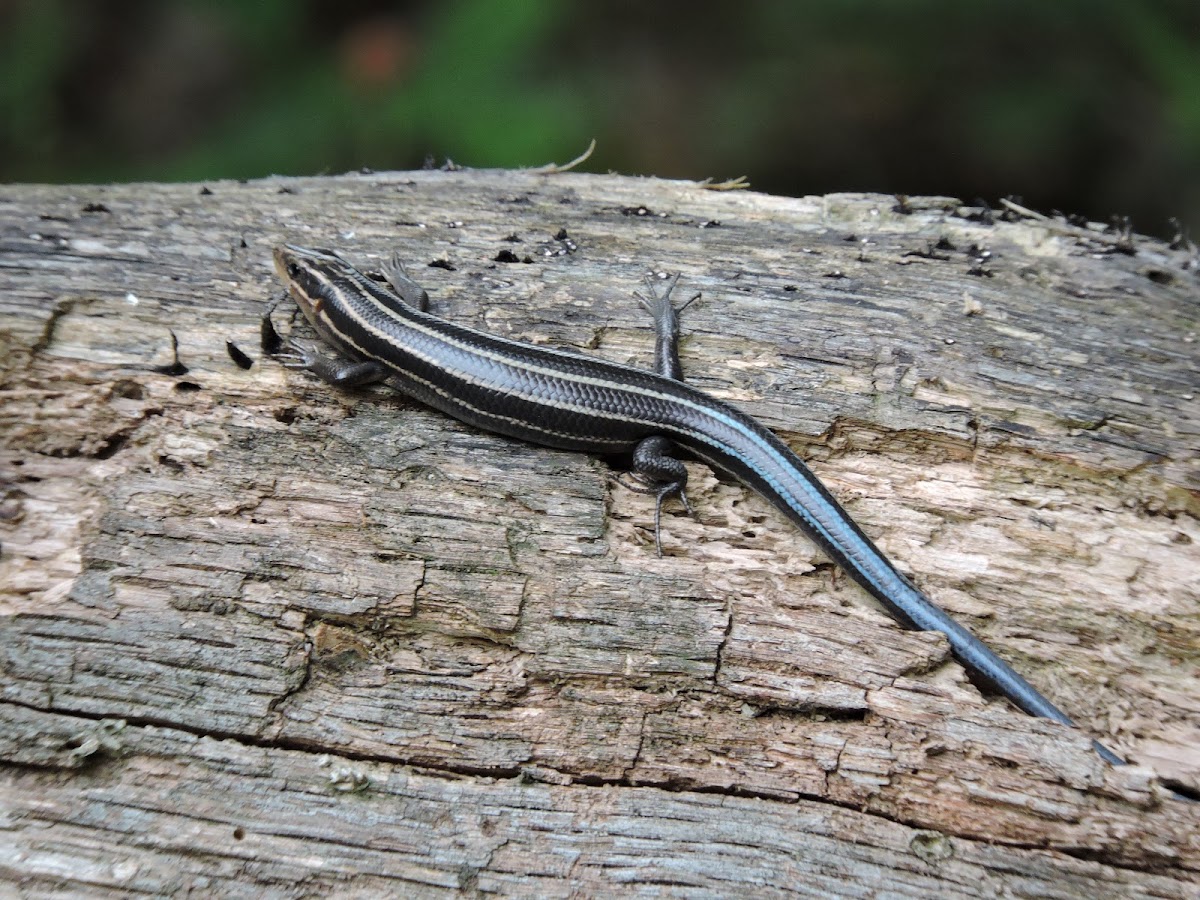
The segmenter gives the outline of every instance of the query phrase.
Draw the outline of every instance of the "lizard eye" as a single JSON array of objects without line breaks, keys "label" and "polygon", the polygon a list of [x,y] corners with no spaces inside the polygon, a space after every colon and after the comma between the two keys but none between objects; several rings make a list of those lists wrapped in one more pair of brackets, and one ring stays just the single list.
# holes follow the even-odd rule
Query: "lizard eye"
[{"label": "lizard eye", "polygon": [[292,262],[287,265],[287,271],[289,276],[293,278],[297,277],[300,272],[300,267],[296,263]]}]

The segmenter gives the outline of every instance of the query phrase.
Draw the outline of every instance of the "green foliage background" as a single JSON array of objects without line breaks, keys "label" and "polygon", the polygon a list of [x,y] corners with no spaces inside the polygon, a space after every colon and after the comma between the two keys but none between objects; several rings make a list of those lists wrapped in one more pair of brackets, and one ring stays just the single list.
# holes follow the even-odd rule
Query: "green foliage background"
[{"label": "green foliage background", "polygon": [[840,190],[949,194],[968,200],[1018,194],[1031,207],[1084,213],[1094,219],[1130,214],[1139,230],[1167,234],[1171,215],[1200,230],[1200,4],[1193,2],[875,0],[664,4],[612,1],[581,4],[534,0],[449,0],[401,3],[301,0],[0,0],[0,179],[10,181],[194,180],[420,166],[428,158],[482,167],[535,165],[572,158],[596,137],[598,150],[584,169],[695,178],[746,175],[757,189],[795,195]]}]

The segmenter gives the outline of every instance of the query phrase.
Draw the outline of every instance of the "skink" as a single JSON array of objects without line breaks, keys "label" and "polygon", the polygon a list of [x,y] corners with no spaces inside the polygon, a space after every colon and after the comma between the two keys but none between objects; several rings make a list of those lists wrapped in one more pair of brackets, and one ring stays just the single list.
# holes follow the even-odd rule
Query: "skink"
[{"label": "skink", "polygon": [[[392,290],[360,272],[335,252],[282,245],[273,253],[277,272],[311,325],[345,359],[335,362],[310,348],[294,344],[292,361],[337,386],[351,386],[382,380],[413,398],[472,425],[501,434],[557,448],[603,454],[632,453],[633,468],[657,493],[656,532],[663,499],[683,495],[687,470],[672,454],[676,445],[761,494],[822,548],[847,574],[909,628],[942,632],[966,671],[1029,714],[1072,726],[1072,720],[966,629],[952,619],[898,572],[804,463],[780,439],[748,415],[683,383],[678,358],[678,315],[667,292],[639,298],[656,319],[656,373],[567,352],[515,342],[443,320],[427,312],[427,296],[394,259],[383,270]],[[1122,764],[1124,760],[1095,740],[1094,750],[1109,763]]]}]

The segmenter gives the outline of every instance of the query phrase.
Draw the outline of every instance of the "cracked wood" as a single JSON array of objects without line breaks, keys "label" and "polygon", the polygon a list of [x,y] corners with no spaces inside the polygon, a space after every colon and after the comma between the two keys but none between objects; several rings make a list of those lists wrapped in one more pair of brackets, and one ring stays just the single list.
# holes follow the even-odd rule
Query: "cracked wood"
[{"label": "cracked wood", "polygon": [[[912,200],[906,215],[881,196],[846,195],[792,200],[647,179],[503,172],[422,172],[219,184],[0,188],[0,617],[0,817],[9,833],[0,873],[38,893],[168,891],[205,884],[235,894],[323,889],[596,893],[637,882],[667,893],[830,892],[854,883],[886,893],[1181,895],[1200,881],[1200,815],[1165,800],[1155,775],[1200,788],[1199,628],[1195,312],[1199,298],[1195,255],[1138,237],[1132,257],[1101,232],[1046,221],[979,223],[948,199]],[[781,430],[903,569],[1084,725],[1139,764],[1109,770],[1082,737],[978,695],[937,636],[900,631],[759,499],[693,465],[691,496],[700,518],[665,517],[666,559],[652,555],[652,501],[615,483],[606,462],[482,435],[381,391],[341,394],[260,358],[257,320],[275,290],[269,248],[281,240],[335,247],[368,268],[399,248],[439,313],[495,332],[648,365],[653,332],[630,295],[647,269],[683,272],[683,286],[706,293],[684,316],[687,378]],[[229,339],[255,359],[244,371],[228,357]],[[304,334],[285,305],[275,323]]]}]

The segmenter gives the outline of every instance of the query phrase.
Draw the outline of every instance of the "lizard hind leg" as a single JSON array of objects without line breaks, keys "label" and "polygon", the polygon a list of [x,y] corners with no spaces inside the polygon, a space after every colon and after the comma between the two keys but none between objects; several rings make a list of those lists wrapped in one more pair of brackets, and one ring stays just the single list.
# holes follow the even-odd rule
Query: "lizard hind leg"
[{"label": "lizard hind leg", "polygon": [[662,557],[661,532],[661,512],[664,501],[673,496],[678,496],[689,515],[695,516],[686,496],[685,489],[688,477],[687,469],[681,461],[671,454],[675,448],[670,440],[661,436],[653,436],[642,439],[633,452],[633,471],[646,485],[645,489],[633,488],[645,493],[653,493],[656,499],[654,529],[657,556]]},{"label": "lizard hind leg", "polygon": [[701,296],[698,292],[676,309],[671,298],[680,277],[677,273],[667,281],[665,289],[659,292],[654,278],[647,277],[645,281],[646,294],[635,291],[634,295],[638,302],[653,317],[655,332],[655,369],[659,374],[677,381],[684,380],[679,354],[680,329],[679,316],[688,306]]}]

